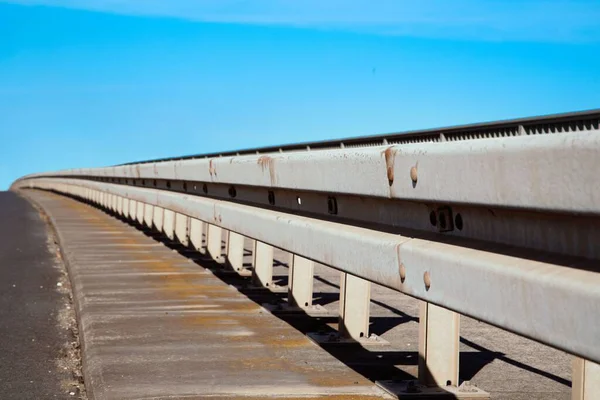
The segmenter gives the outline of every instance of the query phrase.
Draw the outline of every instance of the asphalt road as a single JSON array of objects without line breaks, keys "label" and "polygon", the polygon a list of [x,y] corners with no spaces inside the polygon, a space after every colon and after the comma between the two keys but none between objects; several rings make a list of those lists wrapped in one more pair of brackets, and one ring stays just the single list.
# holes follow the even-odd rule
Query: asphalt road
[{"label": "asphalt road", "polygon": [[57,259],[50,252],[47,245],[47,227],[34,207],[24,199],[11,192],[0,192],[0,398],[4,400],[17,399],[52,399],[71,398],[68,388],[62,387],[61,382],[69,380],[70,372],[59,366],[57,362],[65,343],[69,340],[67,330],[58,328],[57,320],[58,309],[64,302],[63,295],[57,291],[57,283],[60,278],[60,271],[54,267]]}]

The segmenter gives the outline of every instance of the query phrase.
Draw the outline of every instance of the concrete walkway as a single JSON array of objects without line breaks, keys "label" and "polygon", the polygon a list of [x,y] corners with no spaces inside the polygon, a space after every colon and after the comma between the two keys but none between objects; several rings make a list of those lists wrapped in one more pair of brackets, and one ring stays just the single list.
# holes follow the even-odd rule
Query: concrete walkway
[{"label": "concrete walkway", "polygon": [[210,397],[224,398],[295,398],[360,399],[381,398],[382,394],[373,383],[307,339],[303,333],[284,321],[266,312],[254,301],[213,273],[141,232],[91,206],[51,193],[27,190],[27,196],[44,208],[53,221],[70,272],[81,329],[85,383],[90,399],[190,399]]}]

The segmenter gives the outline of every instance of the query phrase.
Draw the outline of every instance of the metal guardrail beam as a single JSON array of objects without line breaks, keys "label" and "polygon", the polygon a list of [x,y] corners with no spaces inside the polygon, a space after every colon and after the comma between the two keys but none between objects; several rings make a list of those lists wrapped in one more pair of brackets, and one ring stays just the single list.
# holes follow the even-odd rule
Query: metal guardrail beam
[{"label": "metal guardrail beam", "polygon": [[518,251],[493,244],[483,245],[467,241],[444,242],[414,238],[300,216],[266,210],[241,204],[164,191],[72,179],[37,179],[35,187],[58,190],[71,187],[95,190],[181,213],[261,241],[365,279],[400,291],[415,297],[456,311],[594,361],[600,361],[600,348],[597,341],[600,336],[600,275],[597,271],[597,261],[559,256],[540,256],[533,251]]},{"label": "metal guardrail beam", "polygon": [[600,130],[594,129],[565,134],[541,135],[442,143],[426,143],[284,154],[235,156],[183,161],[170,161],[91,169],[76,169],[36,176],[66,176],[99,177],[147,180],[147,186],[151,186],[151,179],[198,182],[315,192],[438,203],[453,203],[575,213],[600,214],[600,186],[589,185],[596,180],[597,171],[593,166],[600,157]]}]

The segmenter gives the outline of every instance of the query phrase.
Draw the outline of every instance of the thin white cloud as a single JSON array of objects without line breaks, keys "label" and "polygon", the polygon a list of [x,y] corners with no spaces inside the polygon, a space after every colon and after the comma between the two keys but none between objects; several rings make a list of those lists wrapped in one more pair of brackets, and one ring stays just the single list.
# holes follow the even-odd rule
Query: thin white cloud
[{"label": "thin white cloud", "polygon": [[427,37],[442,37],[455,39],[566,42],[600,42],[600,4],[594,0],[453,0],[229,0],[3,0],[7,2],[24,5],[43,5],[131,15],[170,17],[208,22],[293,26],[356,31],[376,34]]}]

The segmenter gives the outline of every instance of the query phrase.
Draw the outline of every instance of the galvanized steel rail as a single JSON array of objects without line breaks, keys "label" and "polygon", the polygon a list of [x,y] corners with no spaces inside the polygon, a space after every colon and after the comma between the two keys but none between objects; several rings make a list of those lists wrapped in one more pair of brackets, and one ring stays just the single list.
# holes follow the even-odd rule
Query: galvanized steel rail
[{"label": "galvanized steel rail", "polygon": [[368,338],[368,312],[364,313],[364,302],[368,303],[368,282],[378,283],[423,300],[421,315],[422,334],[420,348],[424,383],[458,384],[458,313],[467,315],[552,346],[593,362],[577,361],[573,392],[583,395],[600,376],[600,290],[600,110],[586,112],[353,139],[275,147],[140,162],[104,168],[83,168],[27,176],[13,183],[13,189],[40,188],[75,195],[162,230],[174,238],[203,250],[202,235],[208,235],[208,251],[219,260],[221,228],[229,231],[228,265],[240,271],[240,235],[256,239],[254,274],[257,284],[268,285],[272,245],[295,254],[296,265],[290,279],[291,301],[297,307],[309,306],[311,296],[312,262],[318,262],[349,274],[342,291],[343,334],[358,341]]}]

